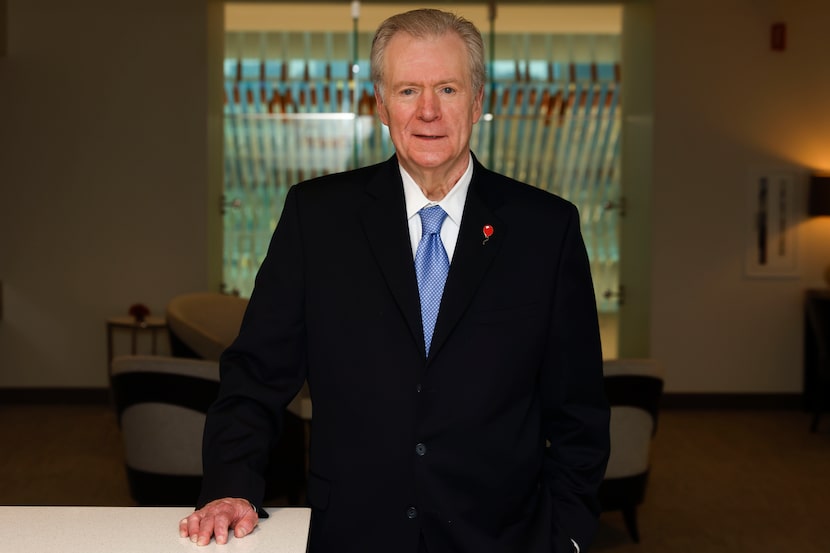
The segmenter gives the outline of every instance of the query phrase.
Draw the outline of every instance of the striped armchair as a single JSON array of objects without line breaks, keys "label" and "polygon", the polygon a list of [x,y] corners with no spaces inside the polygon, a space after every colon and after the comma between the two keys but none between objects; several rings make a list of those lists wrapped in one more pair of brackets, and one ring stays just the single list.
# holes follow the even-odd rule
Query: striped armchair
[{"label": "striped armchair", "polygon": [[663,372],[656,361],[648,359],[617,359],[604,361],[604,378],[606,393],[611,409],[610,433],[611,443],[611,452],[604,480],[600,488],[599,498],[603,511],[622,511],[626,527],[633,541],[638,544],[640,539],[637,523],[637,507],[643,502],[649,473],[651,441],[656,432],[659,402],[663,391]]}]

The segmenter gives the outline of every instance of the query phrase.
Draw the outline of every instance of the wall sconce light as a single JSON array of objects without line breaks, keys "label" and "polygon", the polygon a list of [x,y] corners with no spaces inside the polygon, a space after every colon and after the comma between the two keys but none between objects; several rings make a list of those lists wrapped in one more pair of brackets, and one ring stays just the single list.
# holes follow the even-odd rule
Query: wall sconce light
[{"label": "wall sconce light", "polygon": [[815,174],[811,176],[810,185],[809,198],[808,205],[808,216],[830,216],[830,174]]}]

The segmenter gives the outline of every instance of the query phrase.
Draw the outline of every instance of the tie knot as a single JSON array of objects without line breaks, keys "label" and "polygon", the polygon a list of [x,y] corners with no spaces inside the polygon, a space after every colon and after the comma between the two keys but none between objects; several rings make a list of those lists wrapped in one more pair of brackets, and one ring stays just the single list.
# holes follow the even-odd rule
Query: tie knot
[{"label": "tie knot", "polygon": [[433,234],[438,233],[447,214],[441,207],[437,205],[423,208],[419,211],[422,225],[422,235]]}]

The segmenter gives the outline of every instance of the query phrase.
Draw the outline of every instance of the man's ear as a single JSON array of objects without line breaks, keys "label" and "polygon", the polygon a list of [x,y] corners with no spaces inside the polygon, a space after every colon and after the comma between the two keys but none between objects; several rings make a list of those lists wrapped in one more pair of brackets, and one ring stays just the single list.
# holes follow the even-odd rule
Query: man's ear
[{"label": "man's ear", "polygon": [[474,100],[473,111],[473,122],[474,124],[478,122],[483,112],[483,99],[485,86],[481,86]]},{"label": "man's ear", "polygon": [[376,83],[373,88],[374,88],[374,95],[376,103],[377,110],[376,110],[383,124],[388,126],[388,115],[386,111],[381,91],[379,86]]}]

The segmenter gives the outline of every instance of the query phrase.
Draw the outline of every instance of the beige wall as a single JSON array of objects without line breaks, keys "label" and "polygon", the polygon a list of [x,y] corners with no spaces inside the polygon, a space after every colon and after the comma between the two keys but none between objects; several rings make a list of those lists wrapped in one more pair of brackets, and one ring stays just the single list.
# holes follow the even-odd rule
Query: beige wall
[{"label": "beige wall", "polygon": [[175,293],[207,289],[211,278],[208,268],[208,207],[208,181],[207,100],[208,78],[207,49],[208,20],[205,0],[154,0],[129,3],[91,0],[81,2],[8,0],[8,53],[0,62],[0,278],[3,282],[4,317],[0,324],[0,386],[94,387],[106,385],[105,318],[125,313],[132,302],[145,302],[155,314],[161,314],[168,299]]},{"label": "beige wall", "polygon": [[[824,0],[698,0],[694,1],[656,0],[653,227],[652,258],[651,354],[663,362],[668,372],[667,389],[680,392],[800,392],[803,330],[801,299],[804,288],[821,284],[820,267],[830,261],[830,227],[814,220],[800,226],[801,277],[789,279],[747,279],[744,272],[746,213],[745,188],[748,172],[757,168],[785,168],[803,175],[811,168],[830,168],[830,43],[825,26],[830,19],[830,4]],[[770,51],[770,25],[779,20],[787,23],[788,44],[785,52]]]},{"label": "beige wall", "polygon": [[[92,387],[106,385],[104,319],[141,300],[159,315],[175,293],[213,288],[217,266],[208,267],[217,227],[209,218],[216,204],[215,145],[209,144],[207,129],[218,127],[207,91],[215,76],[208,63],[208,29],[217,34],[215,12],[209,17],[205,0],[151,0],[127,5],[98,0],[80,2],[8,0],[8,52],[0,63],[0,272],[4,293],[4,318],[0,323],[0,386]],[[830,47],[823,23],[830,19],[830,5],[822,0],[655,0],[655,82],[650,311],[650,352],[667,366],[669,392],[792,392],[800,390],[802,328],[800,299],[803,288],[820,283],[821,267],[830,261],[830,224],[813,220],[800,228],[801,278],[751,281],[743,275],[745,180],[750,167],[830,168],[830,74],[825,69]],[[789,49],[781,54],[768,51],[769,25],[780,19],[788,23]]]},{"label": "beige wall", "polygon": [[[638,358],[650,356],[651,282],[651,237],[653,233],[653,161],[654,59],[654,11],[652,2],[631,2],[625,6],[623,20],[622,63],[623,72],[622,93],[621,183],[625,215],[619,218],[620,261],[619,276],[621,300],[618,312],[618,357]],[[608,341],[607,334],[602,335],[604,350]]]}]

